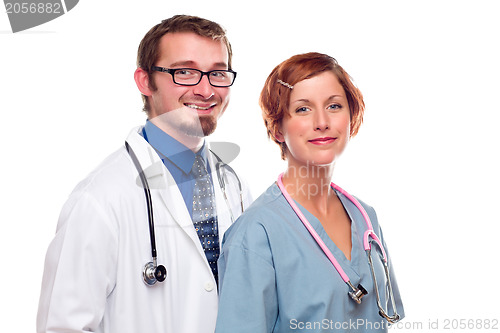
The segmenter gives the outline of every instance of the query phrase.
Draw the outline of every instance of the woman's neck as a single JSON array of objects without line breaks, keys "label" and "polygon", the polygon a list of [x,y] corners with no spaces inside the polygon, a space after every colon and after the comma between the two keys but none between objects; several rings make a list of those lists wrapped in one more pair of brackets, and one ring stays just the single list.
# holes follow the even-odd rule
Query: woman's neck
[{"label": "woman's neck", "polygon": [[290,196],[304,206],[314,207],[317,210],[321,212],[327,212],[329,200],[335,194],[330,185],[333,173],[334,165],[321,166],[309,165],[302,165],[298,167],[289,163],[288,167],[283,176],[283,183]]}]

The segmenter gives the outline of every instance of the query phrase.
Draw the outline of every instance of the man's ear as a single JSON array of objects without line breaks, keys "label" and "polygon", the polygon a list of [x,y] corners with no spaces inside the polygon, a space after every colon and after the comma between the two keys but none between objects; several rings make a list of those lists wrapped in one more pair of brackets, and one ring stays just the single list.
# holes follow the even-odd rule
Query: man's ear
[{"label": "man's ear", "polygon": [[149,76],[147,72],[143,69],[141,68],[137,68],[134,73],[134,78],[137,86],[139,90],[143,95],[147,96],[151,96],[152,92],[149,85]]}]

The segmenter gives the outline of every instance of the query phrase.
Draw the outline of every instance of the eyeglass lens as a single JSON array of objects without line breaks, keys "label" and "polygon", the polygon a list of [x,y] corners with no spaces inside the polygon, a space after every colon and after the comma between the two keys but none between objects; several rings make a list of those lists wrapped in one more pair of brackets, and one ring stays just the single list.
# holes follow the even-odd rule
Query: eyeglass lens
[{"label": "eyeglass lens", "polygon": [[[194,69],[179,69],[174,71],[174,82],[178,84],[194,85],[199,83],[201,80],[202,72]],[[234,74],[233,72],[221,70],[222,71],[211,71],[206,74],[208,78],[210,83],[215,86],[230,86],[233,82],[234,78]]]}]

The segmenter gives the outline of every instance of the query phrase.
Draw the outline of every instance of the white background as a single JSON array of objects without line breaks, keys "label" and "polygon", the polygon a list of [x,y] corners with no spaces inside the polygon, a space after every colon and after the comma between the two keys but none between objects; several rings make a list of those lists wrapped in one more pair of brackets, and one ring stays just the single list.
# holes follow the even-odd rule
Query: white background
[{"label": "white background", "polygon": [[147,30],[162,19],[181,13],[197,15],[214,20],[226,28],[234,50],[234,68],[238,73],[230,105],[211,140],[236,142],[242,149],[233,166],[247,177],[257,197],[285,167],[275,143],[267,140],[258,105],[258,96],[266,77],[277,64],[294,54],[312,51],[324,52],[334,56],[353,78],[364,95],[367,108],[364,124],[337,166],[334,181],[376,208],[393,258],[407,316],[403,324],[420,325],[406,331],[438,331],[427,327],[437,321],[442,330],[446,319],[498,320],[499,278],[494,268],[498,265],[498,196],[500,162],[498,145],[500,54],[498,39],[500,28],[496,1],[289,1],[173,1],[148,0],[139,2],[82,0],[74,9],[58,19],[21,33],[12,34],[6,13],[0,13],[0,105],[2,161],[1,165],[0,254],[1,258],[0,323],[4,332],[34,332],[45,252],[54,234],[60,209],[74,186],[109,154],[120,147],[131,128],[144,123],[141,98],[133,80],[137,46]]}]

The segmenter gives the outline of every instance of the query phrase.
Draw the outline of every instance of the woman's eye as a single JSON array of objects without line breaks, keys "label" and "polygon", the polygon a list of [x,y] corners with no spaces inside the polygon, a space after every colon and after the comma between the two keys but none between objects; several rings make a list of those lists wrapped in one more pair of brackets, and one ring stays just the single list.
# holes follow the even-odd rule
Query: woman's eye
[{"label": "woman's eye", "polygon": [[305,107],[301,107],[297,109],[295,109],[297,110],[294,112],[299,113],[305,112],[309,110],[309,108]]},{"label": "woman's eye", "polygon": [[343,107],[339,104],[333,104],[329,106],[328,109],[337,110],[337,109],[341,109]]}]

